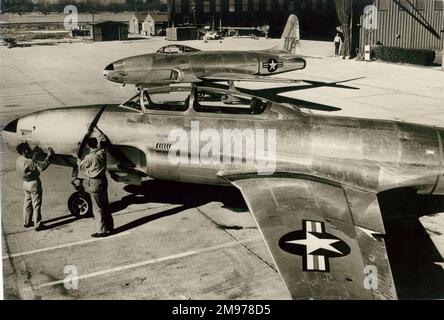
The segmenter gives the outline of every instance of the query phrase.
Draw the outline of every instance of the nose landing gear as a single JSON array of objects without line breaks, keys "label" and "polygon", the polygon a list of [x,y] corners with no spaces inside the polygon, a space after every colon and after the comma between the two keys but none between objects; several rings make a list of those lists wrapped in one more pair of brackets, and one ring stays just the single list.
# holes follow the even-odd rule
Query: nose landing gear
[{"label": "nose landing gear", "polygon": [[71,183],[76,190],[68,199],[68,208],[71,214],[77,217],[84,217],[92,215],[92,206],[91,199],[89,195],[85,190],[83,186],[83,180],[78,178],[74,178]]}]

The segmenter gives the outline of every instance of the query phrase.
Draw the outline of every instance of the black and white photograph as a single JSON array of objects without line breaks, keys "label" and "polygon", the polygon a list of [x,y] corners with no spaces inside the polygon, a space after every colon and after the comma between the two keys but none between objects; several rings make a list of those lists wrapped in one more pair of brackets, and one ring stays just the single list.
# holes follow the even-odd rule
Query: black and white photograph
[{"label": "black and white photograph", "polygon": [[[277,315],[273,301],[304,300],[443,300],[444,292],[444,0],[0,0],[0,87],[1,258],[0,300],[158,300],[177,301],[165,311],[173,319],[247,316],[254,317]],[[210,307],[198,301],[213,301]]]}]

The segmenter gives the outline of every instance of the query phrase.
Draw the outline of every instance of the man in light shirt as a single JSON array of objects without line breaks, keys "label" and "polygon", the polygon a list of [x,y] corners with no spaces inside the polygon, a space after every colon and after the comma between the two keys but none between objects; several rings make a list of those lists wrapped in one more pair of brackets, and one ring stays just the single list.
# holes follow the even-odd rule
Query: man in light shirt
[{"label": "man in light shirt", "polygon": [[39,161],[34,158],[35,153],[27,143],[20,143],[16,149],[20,155],[16,162],[16,172],[23,181],[24,198],[23,215],[24,227],[27,228],[34,226],[36,231],[40,231],[46,229],[42,222],[41,209],[43,191],[40,178],[40,172],[46,170],[49,165],[49,159],[54,153],[53,148],[48,148],[48,153],[46,159],[43,161]]},{"label": "man in light shirt", "polygon": [[334,39],[335,51],[335,56],[338,56],[339,54],[339,52],[342,41],[341,36],[340,38],[339,33],[336,33],[336,35]]},{"label": "man in light shirt", "polygon": [[[109,203],[107,191],[108,183],[106,175],[106,153],[105,149],[100,147],[97,139],[93,137],[88,139],[86,144],[91,152],[82,159],[78,159],[77,162],[79,170],[83,170],[88,178],[85,181],[85,187],[91,197],[93,208],[93,212],[96,224],[96,232],[90,236],[94,237],[105,237],[111,234],[113,230],[113,219],[108,209],[108,203]],[[108,141],[103,137],[104,142]]]}]

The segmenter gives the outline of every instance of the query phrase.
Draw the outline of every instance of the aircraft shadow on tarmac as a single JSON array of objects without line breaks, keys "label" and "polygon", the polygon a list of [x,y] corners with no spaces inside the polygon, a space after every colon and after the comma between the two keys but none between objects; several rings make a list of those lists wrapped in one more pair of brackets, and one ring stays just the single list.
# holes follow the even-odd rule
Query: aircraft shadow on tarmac
[{"label": "aircraft shadow on tarmac", "polygon": [[[382,192],[378,197],[386,231],[385,242],[395,284],[399,299],[444,299],[444,268],[434,263],[444,261],[419,219],[423,216],[428,215],[432,216],[444,212],[444,196],[424,196],[416,194],[415,190],[408,188]],[[428,231],[439,236],[442,234],[428,229]]]},{"label": "aircraft shadow on tarmac", "polygon": [[[154,180],[143,181],[142,186],[127,185],[123,189],[131,194],[118,201],[110,203],[110,210],[112,213],[120,211],[133,204],[156,203],[181,204],[181,206],[141,218],[122,226],[115,228],[116,233],[125,231],[160,218],[178,213],[190,208],[201,206],[214,201],[223,203],[223,207],[235,212],[242,212],[249,211],[240,192],[236,189],[232,187],[214,186]],[[228,228],[238,229],[241,227],[233,226],[222,226]]]},{"label": "aircraft shadow on tarmac", "polygon": [[[384,238],[399,299],[433,299],[444,298],[444,269],[435,263],[444,261],[434,244],[419,220],[423,215],[434,215],[444,212],[444,196],[424,196],[416,194],[415,190],[407,188],[387,191],[378,195],[387,234]],[[141,186],[126,186],[125,190],[131,194],[111,204],[111,212],[120,211],[132,204],[139,204],[153,202],[176,204],[181,204],[181,206],[145,217],[118,228],[119,232],[124,231],[159,218],[178,213],[188,208],[200,206],[213,201],[222,202],[224,207],[236,212],[244,212],[248,210],[242,195],[236,188],[230,187],[202,185],[154,180],[144,182]]]},{"label": "aircraft shadow on tarmac", "polygon": [[[286,103],[298,106],[299,107],[313,110],[333,112],[334,111],[339,111],[343,109],[337,107],[289,97],[281,95],[283,93],[292,92],[317,88],[326,87],[342,89],[359,90],[359,88],[342,84],[343,83],[362,79],[366,77],[360,77],[356,78],[333,82],[325,82],[310,80],[305,80],[301,81],[306,85],[293,85],[275,88],[259,89],[255,89],[237,88],[239,91],[250,95],[257,96],[267,99],[276,103]],[[226,85],[215,83],[210,83],[205,86],[227,89]]]},{"label": "aircraft shadow on tarmac", "polygon": [[247,211],[248,209],[241,194],[237,189],[230,186],[217,186],[185,183],[156,180],[152,180],[144,181],[141,186],[129,185],[125,186],[124,190],[131,194],[117,201],[110,204],[110,208],[111,212],[121,211],[131,204],[139,204],[153,202],[175,204],[181,204],[187,207],[194,207],[201,206],[210,202],[222,202],[225,208],[228,208],[233,211]]},{"label": "aircraft shadow on tarmac", "polygon": [[[415,190],[406,188],[387,191],[378,195],[387,235],[384,237],[395,283],[399,299],[435,299],[444,298],[444,268],[434,263],[444,261],[436,247],[419,220],[421,216],[439,214],[444,212],[444,196],[424,196],[416,194]],[[236,212],[244,212],[248,209],[240,192],[235,187],[212,186],[153,180],[144,182],[141,186],[126,186],[125,190],[131,194],[111,204],[111,212],[117,212],[134,203],[144,203],[155,202],[177,204],[181,204],[182,206],[139,219],[126,225],[119,231],[123,231],[147,222],[183,211],[188,208],[195,207],[214,201],[222,202],[224,207]]]},{"label": "aircraft shadow on tarmac", "polygon": [[[419,195],[412,189],[407,188],[386,191],[379,194],[378,198],[387,235],[384,238],[396,288],[399,299],[444,299],[444,269],[435,263],[444,261],[427,232],[422,225],[419,218],[427,215],[431,216],[444,213],[444,196],[425,196]],[[214,201],[223,203],[223,207],[235,212],[244,212],[248,209],[240,192],[235,187],[213,186],[154,180],[149,180],[138,186],[127,185],[123,188],[130,194],[110,204],[111,213],[116,213],[133,204],[140,204],[156,202],[161,203],[176,204],[180,206],[139,218],[115,229],[116,234],[164,217],[179,213],[189,208],[197,207]],[[54,222],[48,227],[53,228],[79,219],[78,217],[64,216],[45,221],[46,224]],[[439,236],[442,234],[432,230],[427,230]]]}]

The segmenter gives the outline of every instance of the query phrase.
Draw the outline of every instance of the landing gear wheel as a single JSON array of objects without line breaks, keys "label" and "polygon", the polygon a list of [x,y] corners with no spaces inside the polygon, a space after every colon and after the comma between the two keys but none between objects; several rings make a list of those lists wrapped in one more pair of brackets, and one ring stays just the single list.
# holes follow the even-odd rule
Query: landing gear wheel
[{"label": "landing gear wheel", "polygon": [[68,208],[71,214],[72,214],[77,217],[83,217],[91,215],[92,211],[92,205],[90,197],[88,193],[80,191],[74,193],[69,197],[68,202]]}]

